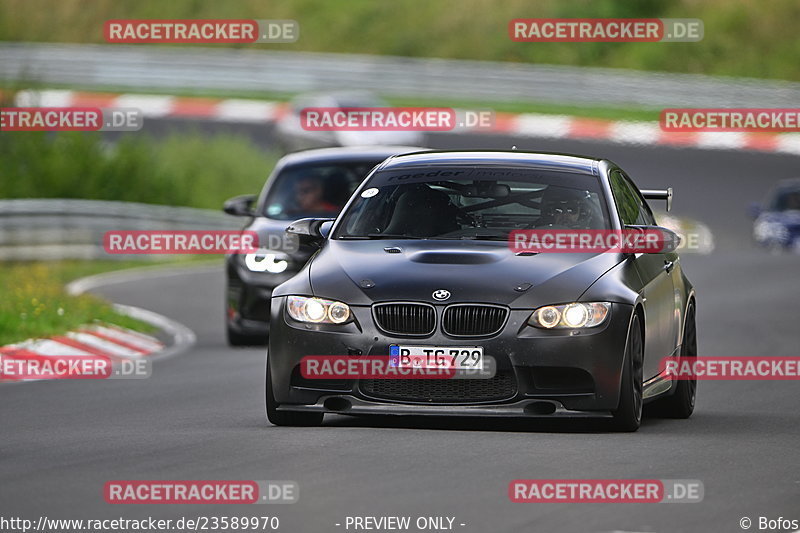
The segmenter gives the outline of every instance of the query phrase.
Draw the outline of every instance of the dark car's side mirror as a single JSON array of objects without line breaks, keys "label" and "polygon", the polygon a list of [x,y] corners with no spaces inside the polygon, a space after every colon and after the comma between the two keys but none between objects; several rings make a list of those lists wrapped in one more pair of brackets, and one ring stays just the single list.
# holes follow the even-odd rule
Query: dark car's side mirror
[{"label": "dark car's side mirror", "polygon": [[639,253],[671,253],[676,251],[679,247],[681,243],[681,237],[675,232],[667,228],[655,225],[628,225],[624,227],[628,231],[635,231],[642,232],[643,236],[643,242],[647,244],[637,251]]},{"label": "dark car's side mirror", "polygon": [[748,209],[748,214],[749,214],[751,218],[755,219],[759,217],[762,211],[761,205],[757,202],[753,202],[749,204]]},{"label": "dark car's side mirror", "polygon": [[293,234],[298,236],[301,244],[320,244],[329,236],[333,223],[335,219],[331,218],[304,218],[293,222],[286,228],[286,233]]},{"label": "dark car's side mirror", "polygon": [[242,195],[230,199],[225,202],[223,206],[223,211],[228,214],[235,216],[254,216],[254,204],[256,199],[256,195]]}]

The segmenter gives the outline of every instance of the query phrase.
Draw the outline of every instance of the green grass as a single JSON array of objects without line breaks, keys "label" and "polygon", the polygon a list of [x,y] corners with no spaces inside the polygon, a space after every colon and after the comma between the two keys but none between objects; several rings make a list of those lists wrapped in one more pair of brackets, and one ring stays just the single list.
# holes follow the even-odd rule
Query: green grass
[{"label": "green grass", "polygon": [[[62,334],[80,326],[96,322],[111,324],[151,334],[157,330],[151,325],[117,313],[108,301],[92,294],[68,295],[64,287],[71,281],[87,276],[143,266],[141,261],[132,260],[118,261],[104,260],[100,261],[64,260],[44,262],[0,262],[0,346],[34,338],[42,338]],[[176,266],[202,262],[211,262],[207,256],[190,255],[158,261],[160,265]]]},{"label": "green grass", "polygon": [[[103,43],[103,22],[117,18],[217,18],[296,19],[300,25],[300,39],[294,44],[231,45],[240,48],[376,54],[418,57],[438,57],[621,68],[800,80],[800,40],[795,29],[800,16],[800,3],[795,0],[748,1],[744,0],[641,0],[633,3],[616,0],[440,0],[425,2],[417,0],[374,1],[370,0],[327,1],[323,0],[229,0],[222,2],[140,0],[136,2],[64,0],[5,0],[0,3],[0,40]],[[510,40],[506,29],[512,18],[573,18],[578,17],[639,17],[698,18],[704,21],[705,38],[699,43],[517,43]]]},{"label": "green grass", "polygon": [[64,333],[79,326],[98,321],[149,333],[155,329],[150,325],[115,312],[110,303],[96,296],[87,294],[72,296],[65,292],[64,286],[67,281],[83,276],[129,266],[134,263],[112,262],[70,262],[0,263],[0,346],[33,338],[47,337]]},{"label": "green grass", "polygon": [[161,138],[127,134],[114,144],[106,143],[98,133],[68,133],[50,134],[35,132],[2,133],[0,145],[0,198],[75,198],[124,201],[220,209],[224,200],[235,195],[257,193],[279,157],[278,153],[258,149],[246,138],[227,135],[209,137],[199,133],[176,135]]}]

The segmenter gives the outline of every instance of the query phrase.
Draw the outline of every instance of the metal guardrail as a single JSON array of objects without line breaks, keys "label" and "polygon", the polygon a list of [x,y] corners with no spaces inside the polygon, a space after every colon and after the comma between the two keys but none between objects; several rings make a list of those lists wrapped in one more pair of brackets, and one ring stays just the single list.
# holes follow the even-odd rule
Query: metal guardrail
[{"label": "metal guardrail", "polygon": [[22,199],[18,200],[0,200],[0,260],[101,259],[154,259],[148,255],[109,255],[103,248],[103,235],[110,230],[166,230],[241,229],[242,219],[212,210],[109,201],[57,199]]},{"label": "metal guardrail", "polygon": [[240,91],[298,92],[344,90],[368,90],[388,96],[474,99],[492,101],[528,101],[577,105],[634,106],[655,109],[670,107],[790,107],[800,102],[800,83],[737,78],[720,78],[697,75],[632,71],[626,70],[475,61],[316,53],[201,48],[193,47],[3,43],[0,47],[0,79],[94,87],[171,90],[192,89]]}]

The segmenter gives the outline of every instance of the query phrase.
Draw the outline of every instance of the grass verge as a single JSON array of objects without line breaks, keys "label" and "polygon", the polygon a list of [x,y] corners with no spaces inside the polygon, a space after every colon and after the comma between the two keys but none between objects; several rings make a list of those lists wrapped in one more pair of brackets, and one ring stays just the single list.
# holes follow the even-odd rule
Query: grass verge
[{"label": "grass verge", "polygon": [[248,139],[233,135],[218,135],[210,137],[199,132],[157,138],[141,135],[123,135],[113,144],[107,143],[99,133],[63,133],[19,132],[4,133],[0,148],[0,198],[71,198],[124,201],[215,209],[220,209],[226,199],[236,195],[258,193],[279,156],[278,152],[257,149]]},{"label": "grass verge", "polygon": [[[286,50],[472,59],[547,64],[604,67],[800,80],[800,64],[797,60],[800,43],[795,36],[800,4],[795,0],[750,1],[746,0],[642,0],[637,2],[569,0],[439,0],[431,3],[414,0],[377,1],[373,0],[324,1],[320,0],[229,0],[225,2],[205,2],[190,0],[120,2],[116,0],[59,0],[5,0],[0,3],[0,40],[103,43],[103,24],[110,19],[294,19],[300,24],[300,39],[292,44],[212,45],[261,50]],[[589,17],[622,18],[699,18],[705,24],[703,41],[690,43],[524,43],[511,41],[507,25],[514,18],[585,18]]]},{"label": "grass verge", "polygon": [[[116,325],[147,333],[156,331],[153,326],[120,314],[114,310],[110,302],[91,294],[69,295],[64,288],[67,283],[78,278],[110,271],[141,266],[141,261],[60,261],[56,262],[22,262],[0,263],[0,346],[18,342],[31,338],[41,338],[62,334],[80,326],[97,321]],[[184,264],[188,261],[196,261],[195,256],[179,260],[176,264]]]}]

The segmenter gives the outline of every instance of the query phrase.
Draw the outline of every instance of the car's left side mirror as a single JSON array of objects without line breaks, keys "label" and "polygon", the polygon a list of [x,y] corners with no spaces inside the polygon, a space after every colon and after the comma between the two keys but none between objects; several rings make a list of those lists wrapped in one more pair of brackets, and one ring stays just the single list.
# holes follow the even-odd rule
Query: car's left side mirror
[{"label": "car's left side mirror", "polygon": [[230,199],[225,202],[223,206],[223,211],[228,214],[235,216],[254,216],[254,204],[256,199],[256,195],[242,195]]},{"label": "car's left side mirror", "polygon": [[755,219],[759,217],[762,211],[761,205],[757,202],[753,202],[749,204],[748,209],[748,214],[749,214],[751,218]]},{"label": "car's left side mirror", "polygon": [[336,220],[332,218],[304,218],[293,222],[286,228],[286,233],[299,236],[300,244],[314,244],[319,245],[329,236],[333,223]]},{"label": "car's left side mirror", "polygon": [[643,238],[639,241],[644,243],[644,245],[636,249],[636,253],[671,253],[676,251],[679,247],[681,243],[681,237],[675,232],[665,227],[654,225],[625,225],[627,231],[641,232]]}]

